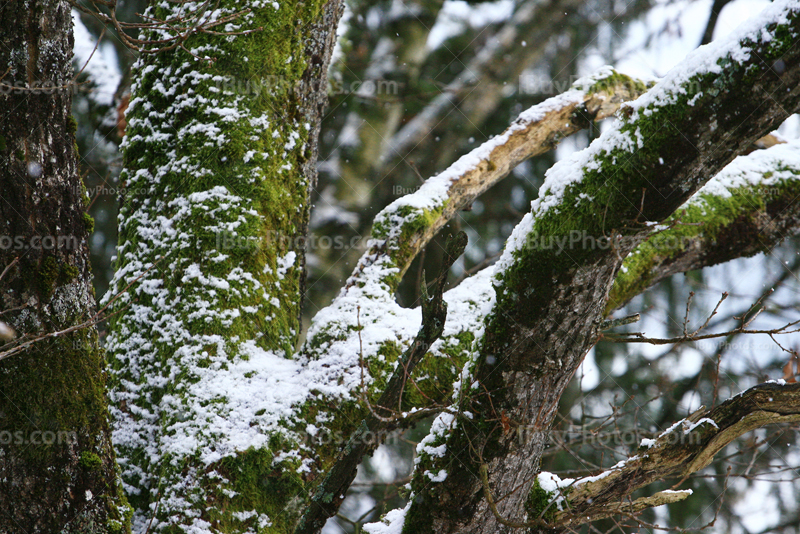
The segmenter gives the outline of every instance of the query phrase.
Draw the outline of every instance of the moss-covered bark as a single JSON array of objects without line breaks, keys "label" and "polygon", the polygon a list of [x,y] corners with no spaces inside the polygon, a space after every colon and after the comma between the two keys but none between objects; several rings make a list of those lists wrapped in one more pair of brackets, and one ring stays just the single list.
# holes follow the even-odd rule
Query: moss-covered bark
[{"label": "moss-covered bark", "polygon": [[[265,412],[256,393],[267,390],[270,368],[293,356],[298,337],[309,192],[315,181],[316,135],[325,94],[325,74],[340,6],[339,2],[249,2],[230,0],[218,5],[219,11],[192,16],[216,18],[248,9],[231,23],[215,29],[229,34],[198,33],[187,38],[183,50],[142,56],[135,66],[126,138],[123,144],[125,197],[120,213],[119,257],[116,276],[106,300],[123,291],[114,304],[108,346],[111,357],[114,434],[127,491],[136,510],[135,527],[143,529],[153,516],[158,530],[175,531],[190,528],[205,532],[286,531],[296,518],[288,503],[302,495],[304,476],[294,457],[281,462],[275,458],[282,446],[276,429],[282,415]],[[178,15],[183,5],[154,3],[148,14],[162,19]],[[162,35],[151,31],[146,37],[156,39]]]},{"label": "moss-covered bark", "polygon": [[787,236],[795,234],[799,208],[795,200],[800,192],[800,162],[797,157],[798,144],[792,143],[741,156],[740,165],[734,165],[717,176],[712,187],[704,188],[677,212],[665,221],[664,229],[651,236],[627,257],[614,283],[606,308],[606,314],[619,308],[632,298],[671,274],[718,264],[734,258],[750,256],[760,252],[767,252]]},{"label": "moss-covered bark", "polygon": [[[551,169],[532,211],[515,231],[498,266],[495,282],[497,297],[469,382],[478,385],[462,408],[472,414],[453,422],[453,428],[432,443],[446,446],[447,454],[423,455],[411,485],[416,495],[406,517],[406,532],[495,532],[498,522],[482,499],[482,485],[475,475],[482,464],[488,465],[490,485],[497,494],[501,515],[514,522],[525,516],[524,499],[533,478],[560,395],[596,338],[611,285],[626,255],[654,231],[653,224],[666,218],[748,145],[778,125],[800,102],[800,57],[793,47],[800,23],[796,6],[773,6],[770,21],[715,48],[701,50],[647,95],[622,111],[622,121],[585,151]],[[580,238],[573,249],[542,245],[562,236]],[[447,472],[442,482],[431,484],[425,473]],[[779,95],[767,104],[753,92]],[[778,75],[771,67],[777,60],[788,67]],[[528,428],[524,440],[518,440],[516,428]],[[611,238],[614,245],[598,246],[599,240]]]},{"label": "moss-covered bark", "polygon": [[[0,315],[21,336],[34,337],[80,325],[96,314],[88,257],[87,238],[90,230],[84,209],[83,185],[77,171],[75,123],[70,114],[72,67],[72,23],[69,4],[61,0],[9,2],[0,6],[0,18],[3,22],[0,57],[4,72],[0,92],[0,273],[9,268],[0,281]],[[128,508],[122,493],[110,437],[105,387],[104,360],[94,325],[54,338],[39,341],[27,349],[0,361],[0,530],[9,533],[116,533],[128,530]],[[13,342],[0,350],[13,348]]]}]

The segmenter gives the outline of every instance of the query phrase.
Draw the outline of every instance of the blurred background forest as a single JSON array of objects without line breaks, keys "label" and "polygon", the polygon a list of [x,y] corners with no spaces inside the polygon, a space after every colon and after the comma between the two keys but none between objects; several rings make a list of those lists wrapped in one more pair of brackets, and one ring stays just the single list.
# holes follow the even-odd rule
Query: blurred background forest
[{"label": "blurred background forest", "polygon": [[[321,133],[319,172],[308,242],[309,274],[305,322],[336,295],[366,245],[373,215],[486,140],[502,132],[521,111],[569,88],[576,79],[608,63],[623,73],[648,81],[662,76],[697,46],[724,35],[769,3],[762,0],[586,0],[503,0],[482,2],[457,0],[348,0],[330,73],[329,102]],[[792,349],[800,348],[800,337],[796,334],[778,338],[783,348],[767,336],[735,336],[673,346],[600,343],[590,353],[562,401],[561,416],[541,468],[568,477],[589,474],[634,454],[642,439],[655,436],[702,405],[711,406],[759,382],[782,377]],[[745,436],[722,451],[715,462],[682,485],[695,493],[682,503],[645,512],[643,521],[694,530],[714,522],[714,533],[800,533],[798,428],[768,427]],[[124,184],[119,183],[121,141],[134,52],[126,48],[115,33],[87,15],[75,13],[75,71],[86,65],[74,102],[82,174],[92,200],[88,210],[96,222],[90,244],[97,295],[103,296],[113,272],[117,211]],[[617,316],[640,312],[643,320],[628,329],[664,337],[682,334],[685,318],[696,328],[710,315],[723,292],[731,294],[709,324],[709,332],[733,329],[761,296],[766,307],[753,326],[771,329],[800,318],[800,241],[790,238],[769,253],[669,279],[629,303]],[[557,160],[588,145],[606,126],[599,122],[519,167],[454,220],[445,233],[464,229],[470,238],[466,254],[452,269],[451,284],[493,263],[510,232],[536,197],[546,170]],[[384,511],[403,506],[403,488],[412,469],[416,442],[426,434],[426,424],[394,436],[364,463],[339,516],[327,524],[325,533],[358,532],[362,523],[376,520]],[[417,306],[422,267],[436,273],[446,234],[431,243],[406,276],[397,299],[404,306]],[[631,520],[607,520],[581,529],[585,532],[639,531]],[[144,0],[118,1],[117,18],[133,22],[146,5]],[[800,120],[794,115],[778,131],[784,139],[800,137]],[[254,84],[248,91],[269,90],[268,83]],[[647,493],[669,488],[673,480]]]}]

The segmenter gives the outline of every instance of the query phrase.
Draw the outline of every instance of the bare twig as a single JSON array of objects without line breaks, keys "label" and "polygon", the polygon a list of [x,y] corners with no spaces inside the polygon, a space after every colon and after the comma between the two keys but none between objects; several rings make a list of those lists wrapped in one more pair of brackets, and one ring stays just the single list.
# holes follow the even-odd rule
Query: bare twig
[{"label": "bare twig", "polygon": [[0,353],[0,361],[25,350],[34,344],[43,340],[62,336],[93,326],[108,319],[112,316],[121,312],[124,308],[108,316],[103,316],[103,312],[118,298],[128,290],[133,284],[144,276],[160,262],[163,257],[160,257],[151,267],[133,280],[122,290],[118,293],[102,308],[93,315],[90,319],[79,324],[59,331],[43,334],[23,342],[11,348]]}]

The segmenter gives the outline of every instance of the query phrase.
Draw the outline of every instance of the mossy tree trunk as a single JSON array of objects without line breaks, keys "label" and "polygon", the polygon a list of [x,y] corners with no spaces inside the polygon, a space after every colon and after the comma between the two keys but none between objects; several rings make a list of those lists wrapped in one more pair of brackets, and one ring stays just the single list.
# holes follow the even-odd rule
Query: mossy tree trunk
[{"label": "mossy tree trunk", "polygon": [[[111,322],[108,346],[111,363],[114,434],[124,481],[135,510],[134,530],[218,532],[286,531],[295,523],[307,473],[296,457],[278,458],[274,432],[282,418],[265,407],[273,375],[294,353],[299,334],[310,192],[316,180],[317,135],[326,96],[327,68],[342,4],[338,1],[274,2],[223,0],[211,17],[235,16],[231,23],[214,28],[220,33],[195,33],[176,51],[142,55],[134,66],[121,179],[125,197],[121,208],[117,271],[107,299],[131,286],[111,307],[120,314]],[[147,11],[154,18],[206,16],[181,13],[182,4],[155,3]],[[153,30],[143,36],[154,41],[164,36]]]},{"label": "mossy tree trunk", "polygon": [[[96,313],[86,241],[94,223],[84,210],[85,193],[77,169],[74,121],[71,116],[72,24],[69,5],[64,0],[30,0],[0,5],[0,18],[3,22],[0,59],[4,75],[0,89],[0,268],[0,318],[14,328],[18,337],[1,349],[10,349],[23,340],[87,323]],[[122,494],[110,440],[103,357],[95,326],[88,326],[64,335],[42,340],[0,361],[0,531],[7,533],[94,533],[121,532],[127,529],[126,504]]]}]

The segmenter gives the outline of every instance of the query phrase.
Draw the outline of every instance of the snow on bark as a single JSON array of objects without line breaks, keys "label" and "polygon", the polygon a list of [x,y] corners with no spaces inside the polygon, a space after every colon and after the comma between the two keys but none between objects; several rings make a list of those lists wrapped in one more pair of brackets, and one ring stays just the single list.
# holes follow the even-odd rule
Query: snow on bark
[{"label": "snow on bark", "polygon": [[[523,443],[516,443],[502,421],[504,415],[510,428],[524,424],[547,430],[561,393],[582,357],[593,343],[610,287],[622,259],[637,245],[661,228],[649,221],[662,222],[739,152],[779,123],[785,112],[798,106],[797,69],[783,69],[780,76],[768,76],[772,63],[784,58],[786,65],[794,65],[798,57],[792,46],[798,32],[798,1],[775,3],[724,42],[699,49],[641,99],[621,109],[617,123],[588,148],[559,163],[548,172],[538,199],[513,233],[495,270],[496,303],[487,320],[486,336],[477,342],[481,352],[469,381],[477,380],[486,393],[464,405],[480,409],[473,424],[458,425],[447,439],[446,459],[422,458],[411,482],[416,495],[406,515],[405,531],[446,531],[492,532],[498,528],[497,520],[478,496],[483,495],[472,473],[488,463],[492,490],[507,498],[500,503],[501,513],[514,522],[524,511],[525,495],[544,443],[537,432]],[[556,251],[537,247],[537,239],[574,232],[596,238],[609,234],[627,238],[619,247],[584,247],[559,256]],[[754,121],[742,119],[763,102],[746,100],[755,82],[761,90],[779,94],[781,101],[760,109]],[[451,466],[446,480],[432,485],[425,472],[435,473],[435,462]],[[462,507],[454,516],[452,505]],[[479,462],[474,451],[483,454]]]},{"label": "snow on bark", "polygon": [[[301,238],[307,224],[315,142],[320,83],[311,83],[325,76],[325,66],[305,62],[309,50],[328,60],[328,28],[338,17],[338,4],[228,1],[196,15],[206,22],[241,13],[223,29],[239,35],[194,34],[184,43],[187,50],[141,55],[135,66],[121,179],[124,189],[116,276],[105,299],[114,313],[107,343],[111,365],[114,432],[124,484],[136,509],[135,531],[251,532],[268,527],[279,529],[292,522],[292,512],[281,513],[303,484],[310,465],[294,417],[309,391],[293,355],[298,336],[304,249]],[[161,19],[193,13],[193,4],[158,3],[147,13]],[[167,38],[167,32],[152,31],[144,35],[150,39]]]},{"label": "snow on bark", "polygon": [[563,137],[578,131],[588,123],[586,117],[600,119],[612,115],[624,101],[639,95],[645,91],[645,84],[618,73],[609,67],[603,67],[593,74],[576,81],[570,90],[551,98],[524,111],[502,134],[491,139],[462,157],[441,173],[429,179],[415,192],[397,199],[376,216],[372,230],[374,238],[347,283],[346,288],[355,283],[362,277],[359,273],[375,263],[381,263],[380,274],[370,271],[368,277],[379,276],[393,291],[419,250],[460,210],[470,205],[473,200],[506,175],[517,165],[526,159],[549,150]]}]

